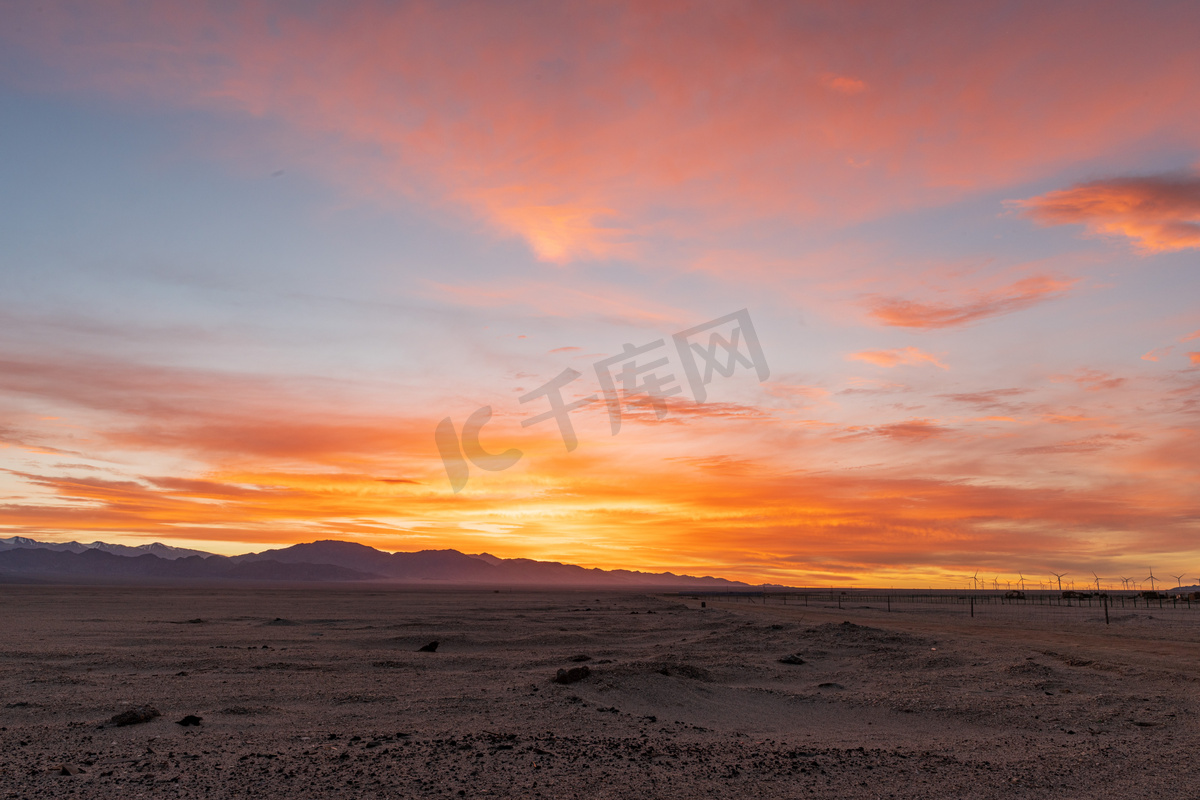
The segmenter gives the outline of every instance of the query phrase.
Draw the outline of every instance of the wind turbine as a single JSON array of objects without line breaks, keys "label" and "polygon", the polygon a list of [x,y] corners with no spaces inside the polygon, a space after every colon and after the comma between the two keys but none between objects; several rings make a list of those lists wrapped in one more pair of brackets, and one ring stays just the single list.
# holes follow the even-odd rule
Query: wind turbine
[{"label": "wind turbine", "polygon": [[1171,577],[1176,577],[1177,581],[1177,588],[1182,588],[1181,585],[1181,581],[1183,577],[1183,575],[1179,575],[1179,576],[1172,575]]},{"label": "wind turbine", "polygon": [[1018,581],[1021,591],[1024,591],[1024,586],[1025,580],[1022,573],[1019,572],[1019,581]]},{"label": "wind turbine", "polygon": [[1100,579],[1093,570],[1093,575],[1095,579],[1096,589],[1097,593],[1101,592],[1100,591]]},{"label": "wind turbine", "polygon": [[1120,580],[1122,581],[1124,589],[1127,591],[1129,590],[1129,584],[1132,579],[1125,577],[1121,577]]},{"label": "wind turbine", "polygon": [[998,590],[998,575],[995,575],[993,581],[993,588],[994,590]]},{"label": "wind turbine", "polygon": [[1155,581],[1157,580],[1152,571],[1152,566],[1150,569],[1150,573],[1149,577],[1145,579],[1151,581],[1151,591],[1155,591]]},{"label": "wind turbine", "polygon": [[977,581],[978,570],[976,570],[974,574],[971,578],[973,587],[977,591],[978,589],[978,579]]},{"label": "wind turbine", "polygon": [[1062,589],[1062,585],[1061,581],[1062,577],[1068,575],[1068,573],[1050,573],[1056,577],[1057,581],[1058,588],[1061,593]]}]

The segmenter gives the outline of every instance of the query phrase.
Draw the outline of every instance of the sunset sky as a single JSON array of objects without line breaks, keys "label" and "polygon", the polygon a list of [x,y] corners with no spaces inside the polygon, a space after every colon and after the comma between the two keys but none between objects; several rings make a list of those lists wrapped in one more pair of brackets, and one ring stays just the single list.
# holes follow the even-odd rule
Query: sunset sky
[{"label": "sunset sky", "polygon": [[[0,2],[0,535],[59,541],[162,542],[229,554],[333,537],[398,551],[435,548],[802,585],[963,585],[967,576],[1088,579],[1200,574],[1200,3],[299,2]],[[616,435],[602,398],[569,413],[579,444],[569,452],[554,421],[520,424],[549,410],[548,399],[518,400],[573,368],[564,402],[601,394],[595,363],[658,340],[679,391],[660,420],[643,395],[627,397]],[[695,403],[671,335],[744,309],[752,321],[770,376],[737,362]],[[488,452],[522,451],[508,470],[478,469],[454,493],[434,432],[448,416],[456,433],[483,406],[494,413],[479,437]]]}]

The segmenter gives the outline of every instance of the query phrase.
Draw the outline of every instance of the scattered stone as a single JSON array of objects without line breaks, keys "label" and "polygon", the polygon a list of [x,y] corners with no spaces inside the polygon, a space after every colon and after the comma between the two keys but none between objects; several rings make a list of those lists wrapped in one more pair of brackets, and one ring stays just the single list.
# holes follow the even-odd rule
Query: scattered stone
[{"label": "scattered stone", "polygon": [[80,774],[86,772],[83,768],[69,763],[62,763],[51,766],[48,770],[51,774],[66,776],[71,776]]},{"label": "scattered stone", "polygon": [[298,624],[292,621],[282,618],[276,618],[269,622],[265,623],[265,625],[270,626],[294,626]]},{"label": "scattered stone", "polygon": [[580,654],[572,657],[569,660],[573,662],[583,662],[592,661],[591,657],[585,654]]},{"label": "scattered stone", "polygon": [[417,652],[436,652],[439,645],[439,641],[433,641],[419,648]]},{"label": "scattered stone", "polygon": [[562,684],[571,684],[582,680],[588,677],[591,671],[587,666],[569,668],[569,670],[560,668],[552,682]]},{"label": "scattered stone", "polygon": [[160,712],[152,706],[137,706],[115,715],[111,718],[111,722],[117,726],[125,726],[144,723],[148,722],[155,718],[160,716]]},{"label": "scattered stone", "polygon": [[843,690],[845,687],[835,682],[826,682],[818,684],[818,688],[824,689]]},{"label": "scattered stone", "polygon": [[189,726],[199,726],[202,721],[201,717],[194,715],[188,715],[177,721],[176,724],[186,727]]},{"label": "scattered stone", "polygon": [[780,663],[795,665],[802,665],[808,663],[797,654],[790,654],[779,659]]}]

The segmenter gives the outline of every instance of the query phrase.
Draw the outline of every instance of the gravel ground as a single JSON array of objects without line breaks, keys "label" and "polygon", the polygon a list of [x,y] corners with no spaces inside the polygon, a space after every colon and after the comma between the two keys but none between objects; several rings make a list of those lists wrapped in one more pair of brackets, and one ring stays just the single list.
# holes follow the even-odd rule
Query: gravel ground
[{"label": "gravel ground", "polygon": [[[354,588],[152,588],[0,586],[0,798],[510,797],[515,798],[1073,798],[1199,798],[1200,631],[1186,622],[1157,626],[1153,617],[1125,615],[1109,626],[1090,618],[995,616],[970,620],[951,607],[890,614],[878,608],[846,609],[700,601],[691,598],[595,592],[412,591]],[[553,682],[558,672],[587,666],[588,676],[570,683]],[[112,717],[133,708],[149,721],[117,726]],[[436,652],[417,652],[437,640]]]}]

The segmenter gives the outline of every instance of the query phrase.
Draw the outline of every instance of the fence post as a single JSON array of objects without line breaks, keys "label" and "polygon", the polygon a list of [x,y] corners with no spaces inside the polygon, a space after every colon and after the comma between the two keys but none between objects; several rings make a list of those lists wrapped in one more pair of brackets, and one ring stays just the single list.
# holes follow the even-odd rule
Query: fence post
[{"label": "fence post", "polygon": [[1104,596],[1103,600],[1106,625],[1110,624],[1109,621],[1108,598]]}]

